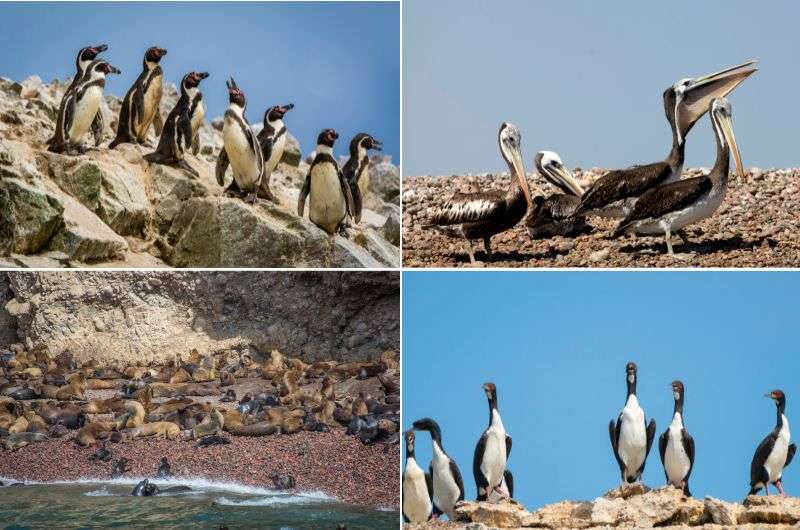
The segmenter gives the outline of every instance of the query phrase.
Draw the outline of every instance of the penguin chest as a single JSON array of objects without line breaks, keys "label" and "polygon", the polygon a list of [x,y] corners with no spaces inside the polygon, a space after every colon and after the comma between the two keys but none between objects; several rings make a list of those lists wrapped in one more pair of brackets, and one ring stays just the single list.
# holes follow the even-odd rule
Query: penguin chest
[{"label": "penguin chest", "polygon": [[260,170],[258,162],[257,153],[252,149],[247,136],[238,122],[226,118],[223,127],[223,138],[225,149],[231,165],[237,185],[244,190],[254,190],[260,178]]},{"label": "penguin chest", "polygon": [[191,122],[192,130],[193,134],[202,126],[206,111],[205,105],[201,99],[197,104],[193,113],[191,117]]},{"label": "penguin chest", "polygon": [[163,75],[158,75],[153,77],[147,87],[143,96],[144,106],[138,120],[136,124],[136,134],[139,139],[143,141],[159,107],[163,91],[162,79]]},{"label": "penguin chest", "polygon": [[275,140],[272,149],[269,160],[266,163],[266,170],[267,174],[271,174],[275,169],[283,156],[285,145],[287,135],[283,134]]},{"label": "penguin chest", "polygon": [[682,432],[683,428],[682,424],[674,422],[669,426],[667,445],[664,457],[664,465],[669,483],[679,487],[689,471],[691,464],[689,457],[684,450]]},{"label": "penguin chest", "polygon": [[773,482],[781,478],[782,473],[788,453],[788,448],[790,441],[790,432],[788,422],[784,417],[783,425],[781,428],[771,451],[764,464],[764,466],[769,476],[769,481]]},{"label": "penguin chest", "polygon": [[628,402],[622,412],[618,449],[619,456],[625,465],[626,471],[628,477],[633,477],[644,462],[646,447],[646,435],[644,413],[634,398]]},{"label": "penguin chest", "polygon": [[369,183],[370,177],[368,164],[362,171],[358,183],[359,188],[362,198],[366,197],[369,187]]},{"label": "penguin chest", "polygon": [[101,103],[103,95],[102,87],[94,85],[89,87],[83,92],[82,97],[74,102],[73,117],[68,132],[69,141],[77,144],[88,131],[93,121]]},{"label": "penguin chest", "polygon": [[328,232],[333,233],[346,214],[346,206],[337,169],[333,164],[325,162],[314,165],[311,171],[311,176],[309,218],[316,224]]},{"label": "penguin chest", "polygon": [[450,468],[450,459],[435,447],[432,463],[434,503],[441,511],[449,514],[453,513],[453,507],[460,497],[460,490],[452,475]]},{"label": "penguin chest", "polygon": [[410,522],[422,522],[427,521],[432,510],[432,507],[426,481],[425,474],[414,459],[409,459],[404,472],[402,489],[403,493],[403,513]]}]

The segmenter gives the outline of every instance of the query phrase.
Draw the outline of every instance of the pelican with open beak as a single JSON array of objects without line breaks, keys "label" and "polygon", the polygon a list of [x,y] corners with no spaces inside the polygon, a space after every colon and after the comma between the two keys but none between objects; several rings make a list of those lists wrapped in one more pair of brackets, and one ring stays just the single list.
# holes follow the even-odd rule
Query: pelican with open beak
[{"label": "pelican with open beak", "polygon": [[529,234],[532,239],[544,239],[556,236],[573,237],[586,232],[587,227],[585,216],[574,214],[580,204],[584,190],[571,173],[563,164],[558,154],[551,151],[539,151],[534,159],[534,163],[539,175],[564,193],[555,193],[547,197],[539,196],[533,197],[533,206],[524,221]]},{"label": "pelican with open beak", "polygon": [[708,110],[713,98],[725,97],[756,71],[755,61],[748,62],[707,75],[680,80],[663,92],[664,111],[672,130],[673,142],[671,150],[666,159],[660,162],[611,171],[593,183],[583,196],[578,214],[617,218],[626,217],[630,214],[637,199],[650,189],[680,179],[684,161],[684,149],[686,137],[693,126]]},{"label": "pelican with open beak", "polygon": [[686,226],[711,216],[724,199],[727,187],[731,152],[736,163],[738,177],[743,178],[744,172],[739,151],[733,131],[730,104],[725,98],[714,98],[708,106],[717,144],[717,155],[715,165],[707,175],[677,181],[649,190],[638,199],[632,211],[616,230],[615,237],[625,233],[646,234],[664,234],[668,251],[672,256],[671,233]]},{"label": "pelican with open beak", "polygon": [[475,262],[472,246],[472,240],[483,240],[487,255],[491,259],[490,238],[494,235],[513,228],[525,215],[532,203],[531,193],[526,177],[521,151],[521,134],[517,127],[509,123],[503,123],[499,129],[498,142],[501,153],[509,168],[510,174],[510,182],[506,192],[492,190],[473,193],[456,193],[445,205],[430,212],[429,221],[423,228],[433,228],[450,237],[464,238],[468,241],[470,262]]}]

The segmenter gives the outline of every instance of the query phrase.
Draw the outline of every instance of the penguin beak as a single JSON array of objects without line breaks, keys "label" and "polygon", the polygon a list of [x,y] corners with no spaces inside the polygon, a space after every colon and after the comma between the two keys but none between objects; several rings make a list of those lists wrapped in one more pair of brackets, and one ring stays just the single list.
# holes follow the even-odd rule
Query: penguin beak
[{"label": "penguin beak", "polygon": [[382,150],[382,142],[378,140],[373,138],[372,141],[372,149],[374,149],[380,151]]},{"label": "penguin beak", "polygon": [[294,108],[294,104],[293,103],[289,103],[289,104],[283,106],[282,108],[282,112],[285,113]]},{"label": "penguin beak", "polygon": [[109,64],[107,67],[107,72],[105,73],[117,74],[121,74],[121,70]]},{"label": "penguin beak", "polygon": [[163,48],[159,48],[159,56],[162,57],[168,54],[168,50]]},{"label": "penguin beak", "polygon": [[105,51],[109,48],[108,47],[106,44],[103,44],[93,47],[93,51],[96,53],[100,53]]},{"label": "penguin beak", "polygon": [[197,77],[201,80],[206,78],[209,77],[209,73],[207,72],[201,72],[197,74]]}]

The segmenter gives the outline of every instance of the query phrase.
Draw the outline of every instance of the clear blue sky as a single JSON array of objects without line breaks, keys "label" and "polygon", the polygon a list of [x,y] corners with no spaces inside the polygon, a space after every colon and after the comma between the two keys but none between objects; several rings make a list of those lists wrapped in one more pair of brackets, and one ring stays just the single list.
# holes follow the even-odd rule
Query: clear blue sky
[{"label": "clear blue sky", "polygon": [[[404,272],[403,277],[403,427],[426,415],[440,422],[445,450],[457,461],[464,476],[467,498],[475,499],[472,460],[475,444],[488,423],[488,404],[480,385],[488,380],[497,383],[501,416],[514,444],[508,467],[514,472],[518,499],[531,508],[565,499],[592,499],[619,484],[619,471],[610,447],[607,424],[621,412],[626,396],[625,363],[631,359],[639,364],[638,396],[648,418],[655,418],[659,436],[671,421],[673,402],[669,382],[680,378],[686,386],[685,421],[696,442],[696,461],[690,484],[695,497],[711,495],[728,500],[742,500],[749,489],[749,466],[756,446],[775,425],[775,405],[762,395],[778,387],[787,393],[787,415],[790,421],[800,422],[798,297],[800,293],[800,274],[765,272],[558,272]],[[665,481],[656,441],[647,461],[644,479],[649,486],[662,486]],[[794,461],[783,476],[789,495],[800,495],[800,467]],[[417,443],[418,458],[426,468],[430,458],[430,437],[422,432]]]},{"label": "clear blue sky", "polygon": [[[800,17],[800,3],[789,0],[773,0],[768,2],[708,0],[637,1],[553,0],[404,0],[404,22],[404,175],[432,174],[437,175],[506,169],[495,142],[499,123],[509,120],[522,128],[524,159],[531,172],[534,153],[545,148],[559,152],[567,167],[619,167],[662,160],[670,150],[671,138],[661,99],[663,90],[679,79],[708,73],[756,57],[761,69],[731,94],[734,128],[746,166],[791,167],[799,166],[800,110],[796,101],[800,75],[796,58],[800,45],[796,24]],[[688,165],[713,166],[715,145],[707,115],[691,131],[686,151]]]},{"label": "clear blue sky", "polygon": [[222,115],[228,102],[225,81],[232,74],[248,98],[248,120],[259,123],[267,106],[292,102],[297,106],[286,117],[287,128],[300,140],[304,154],[313,150],[320,129],[335,128],[341,135],[336,153],[346,154],[350,138],[357,132],[366,131],[385,142],[385,151],[399,161],[399,64],[399,8],[397,3],[327,3],[114,3],[2,3],[0,9],[4,29],[0,33],[0,49],[7,50],[0,66],[0,75],[18,80],[37,73],[44,81],[73,75],[76,51],[86,45],[107,43],[110,49],[102,55],[124,72],[119,76],[110,76],[108,91],[122,97],[140,72],[143,53],[149,46],[158,45],[170,50],[161,63],[168,81],[178,84],[184,74],[192,70],[207,71],[211,74],[201,85],[211,118]]}]

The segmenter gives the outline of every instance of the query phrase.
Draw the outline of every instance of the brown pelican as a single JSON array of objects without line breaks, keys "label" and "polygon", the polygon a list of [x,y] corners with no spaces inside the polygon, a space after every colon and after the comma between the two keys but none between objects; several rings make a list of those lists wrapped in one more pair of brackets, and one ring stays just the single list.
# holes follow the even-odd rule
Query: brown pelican
[{"label": "brown pelican", "polygon": [[710,116],[716,138],[717,148],[716,162],[708,175],[690,178],[669,183],[646,191],[636,202],[631,212],[622,222],[614,233],[614,237],[627,233],[650,234],[664,234],[668,251],[672,256],[671,233],[688,225],[711,216],[721,203],[727,190],[729,167],[729,156],[732,151],[735,159],[739,177],[744,178],[743,170],[740,156],[733,131],[731,117],[731,106],[725,98],[714,98],[710,105]]},{"label": "brown pelican", "polygon": [[472,240],[483,240],[486,252],[491,259],[490,237],[513,228],[524,216],[531,204],[531,195],[524,169],[521,152],[521,134],[517,127],[509,123],[503,123],[499,129],[498,142],[501,153],[509,168],[510,174],[509,188],[505,193],[493,190],[473,193],[456,193],[444,206],[433,211],[429,223],[423,228],[434,228],[450,237],[464,237],[468,243],[471,264],[475,262],[472,247]]},{"label": "brown pelican", "polygon": [[666,183],[680,179],[684,160],[684,146],[686,136],[696,122],[708,109],[712,98],[726,96],[757,69],[754,65],[755,61],[748,62],[712,74],[690,79],[682,79],[666,90],[663,95],[665,113],[672,130],[673,141],[671,151],[665,160],[650,164],[633,166],[626,169],[611,171],[593,183],[583,196],[581,204],[577,211],[578,214],[608,217],[625,217],[630,213],[634,203],[647,190]]},{"label": "brown pelican", "polygon": [[539,151],[535,157],[534,162],[538,172],[545,180],[564,192],[546,197],[538,195],[533,198],[533,207],[526,217],[525,222],[530,237],[534,239],[546,239],[557,235],[566,236],[575,236],[585,232],[587,227],[584,215],[574,215],[581,202],[581,197],[584,192],[582,188],[573,177],[570,171],[565,168],[558,154],[551,151]]}]

